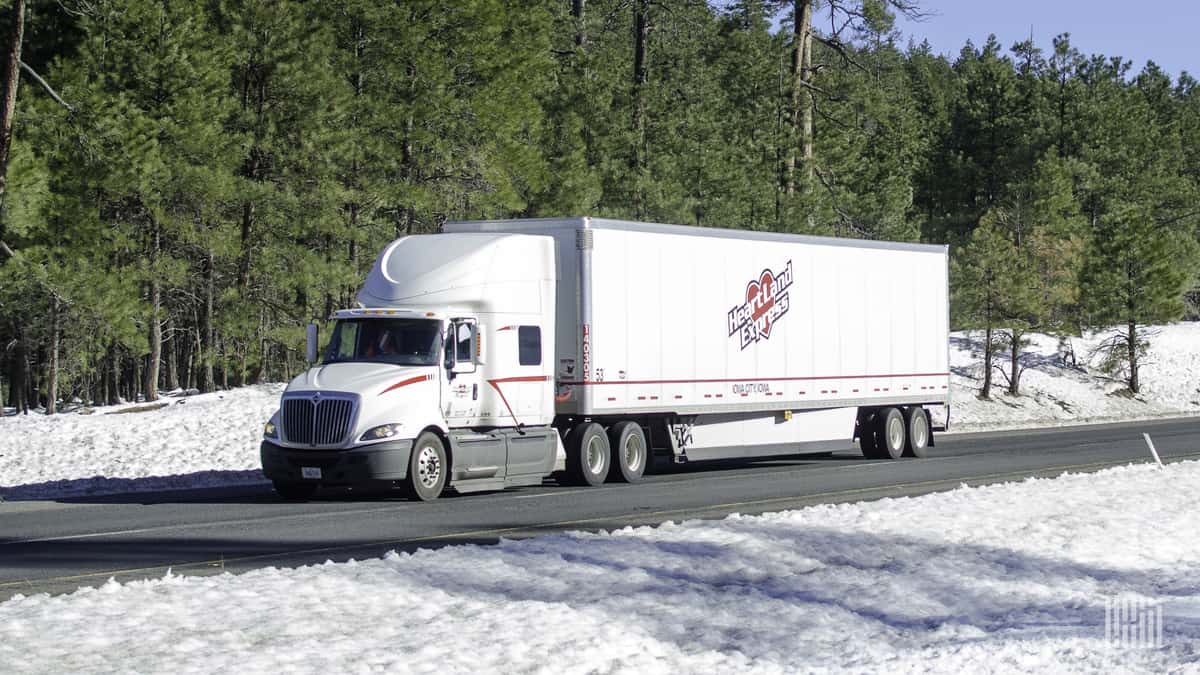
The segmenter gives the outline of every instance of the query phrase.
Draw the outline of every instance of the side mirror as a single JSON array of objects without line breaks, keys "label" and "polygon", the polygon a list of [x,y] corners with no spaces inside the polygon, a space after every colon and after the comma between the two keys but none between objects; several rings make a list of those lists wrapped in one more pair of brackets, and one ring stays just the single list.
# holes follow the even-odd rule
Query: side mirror
[{"label": "side mirror", "polygon": [[315,323],[309,323],[306,328],[306,359],[307,363],[312,364],[316,363],[318,359],[319,326]]}]

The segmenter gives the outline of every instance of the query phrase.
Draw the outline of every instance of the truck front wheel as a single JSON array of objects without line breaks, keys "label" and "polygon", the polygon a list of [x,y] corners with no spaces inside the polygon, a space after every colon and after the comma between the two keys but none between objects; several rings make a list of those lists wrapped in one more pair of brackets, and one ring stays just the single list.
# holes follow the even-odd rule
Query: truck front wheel
[{"label": "truck front wheel", "polygon": [[436,434],[426,431],[419,435],[415,442],[410,456],[407,474],[404,484],[405,491],[410,498],[422,501],[430,501],[438,498],[445,487],[448,470],[446,451],[441,440]]},{"label": "truck front wheel", "polygon": [[609,473],[611,454],[609,439],[603,427],[596,423],[590,422],[576,426],[567,437],[566,458],[567,473],[571,482],[578,485],[598,486],[604,483]]}]

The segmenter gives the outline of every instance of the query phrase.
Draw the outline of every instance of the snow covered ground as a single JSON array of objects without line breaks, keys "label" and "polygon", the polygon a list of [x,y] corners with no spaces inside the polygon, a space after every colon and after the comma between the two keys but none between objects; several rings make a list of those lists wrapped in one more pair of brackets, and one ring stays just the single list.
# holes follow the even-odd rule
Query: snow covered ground
[{"label": "snow covered ground", "polygon": [[164,407],[144,412],[109,413],[140,406],[127,405],[95,408],[91,414],[67,413],[51,416],[36,414],[0,418],[0,498],[19,499],[262,482],[258,450],[263,424],[277,408],[283,384],[246,387],[232,391],[177,398],[163,398]]},{"label": "snow covered ground", "polygon": [[[1145,335],[1151,345],[1141,370],[1142,391],[1134,397],[1121,379],[1104,373],[1099,366],[1103,358],[1095,348],[1113,336],[1111,330],[1071,339],[1077,367],[1070,367],[1060,355],[1059,341],[1055,338],[1039,334],[1031,336],[1033,343],[1022,352],[1021,363],[1026,369],[1021,377],[1021,397],[1012,397],[1006,393],[1007,381],[1000,373],[994,373],[992,399],[984,402],[977,397],[982,379],[982,334],[953,333],[951,338],[952,430],[963,431],[1149,418],[1176,415],[1200,414],[1200,323],[1188,322],[1150,328]],[[1010,361],[1006,354],[998,354],[997,365],[1007,372]]]},{"label": "snow covered ground", "polygon": [[[1160,469],[1148,465],[867,503],[817,506],[796,511],[596,533],[557,534],[488,547],[459,546],[348,563],[205,577],[181,576],[85,589],[66,596],[18,596],[0,605],[0,671],[16,673],[101,672],[635,672],[1200,672],[1200,544],[1194,515],[1200,511],[1200,462],[1186,462]],[[1113,644],[1106,632],[1106,609],[1113,600],[1141,602],[1140,611],[1162,614],[1162,632],[1141,649]]]},{"label": "snow covered ground", "polygon": [[[110,408],[97,408],[90,416],[76,413],[0,417],[0,498],[26,499],[262,482],[258,454],[261,427],[278,406],[281,383],[178,399],[164,399],[171,404],[154,411],[109,415]],[[1058,341],[1047,336],[1037,336],[1022,358],[1028,366],[1023,376],[1022,397],[1009,397],[998,383],[989,402],[976,398],[981,358],[978,336],[955,333],[951,338],[952,429],[962,431],[1155,417],[1200,413],[1200,323],[1181,323],[1156,328],[1148,334],[1151,346],[1143,372],[1144,391],[1135,398],[1123,393],[1124,384],[1099,371],[1092,349],[1108,336],[1103,334],[1072,340],[1079,368],[1066,367],[1058,357]]]}]

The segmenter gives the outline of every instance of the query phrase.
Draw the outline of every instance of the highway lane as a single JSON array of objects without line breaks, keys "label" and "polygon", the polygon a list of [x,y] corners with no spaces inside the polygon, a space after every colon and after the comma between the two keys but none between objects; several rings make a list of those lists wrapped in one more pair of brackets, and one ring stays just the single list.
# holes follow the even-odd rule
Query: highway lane
[{"label": "highway lane", "polygon": [[694,518],[716,518],[732,513],[762,513],[826,502],[845,502],[948,490],[963,484],[978,485],[1151,460],[1141,434],[1149,432],[1165,462],[1200,458],[1200,418],[940,436],[928,459],[896,461],[865,460],[855,452],[757,462],[729,462],[687,466],[636,485],[609,485],[598,488],[560,487],[549,481],[542,487],[444,498],[432,503],[408,502],[392,493],[337,491],[305,504],[281,502],[266,486],[110,496],[47,502],[0,502],[0,602],[16,594],[67,592],[113,578],[123,581],[162,576],[168,568],[177,573],[203,574],[239,572],[269,565],[289,566],[378,556],[390,550],[408,550],[459,543],[492,543],[498,540],[573,529],[595,530]]}]

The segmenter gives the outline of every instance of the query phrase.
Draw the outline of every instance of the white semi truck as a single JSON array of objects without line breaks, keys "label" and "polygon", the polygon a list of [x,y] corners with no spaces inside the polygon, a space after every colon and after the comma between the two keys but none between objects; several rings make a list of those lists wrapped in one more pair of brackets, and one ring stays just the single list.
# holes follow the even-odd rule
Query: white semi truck
[{"label": "white semi truck", "polygon": [[353,307],[335,312],[332,334],[318,360],[316,326],[309,326],[309,370],[288,383],[279,410],[266,425],[261,451],[263,471],[284,498],[307,498],[321,486],[393,480],[418,500],[436,499],[446,488],[467,492],[540,484],[548,474],[583,485],[640,480],[648,465],[734,457],[758,457],[845,449],[857,438],[865,456],[882,459],[924,455],[932,441],[930,408],[949,405],[947,247],[629,222],[584,217],[447,223],[442,233],[399,238],[382,250]]}]

